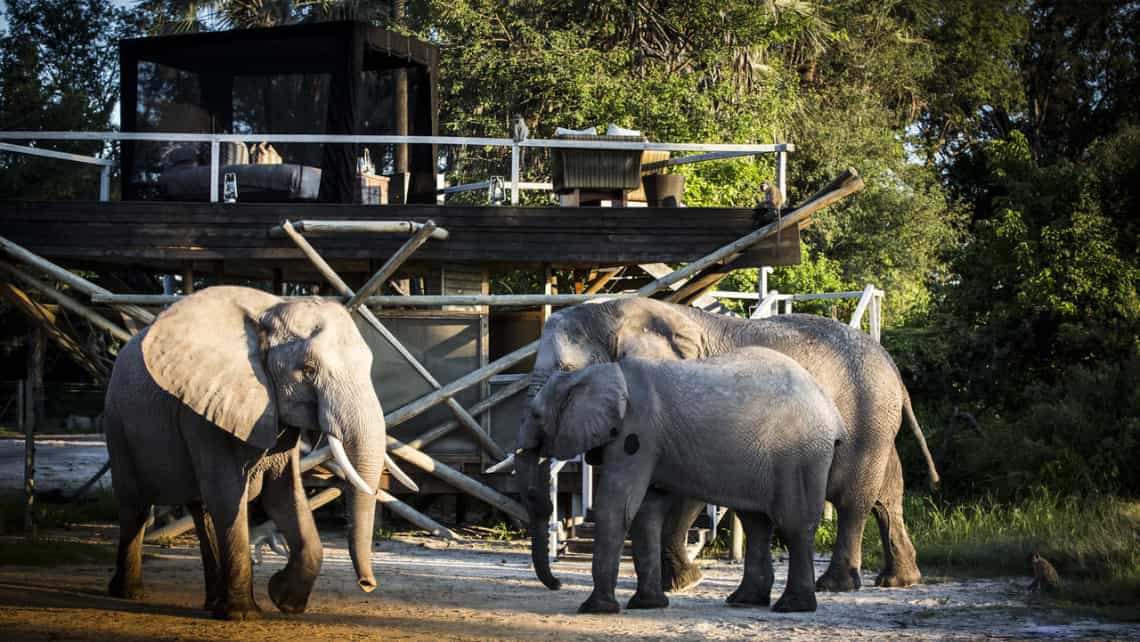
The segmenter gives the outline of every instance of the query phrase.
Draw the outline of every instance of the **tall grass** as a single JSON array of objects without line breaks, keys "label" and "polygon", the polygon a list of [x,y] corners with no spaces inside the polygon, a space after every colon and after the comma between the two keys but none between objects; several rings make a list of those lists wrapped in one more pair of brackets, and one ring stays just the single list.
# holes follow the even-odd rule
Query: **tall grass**
[{"label": "tall grass", "polygon": [[[961,504],[943,503],[929,497],[908,497],[905,508],[905,519],[918,552],[918,562],[926,575],[1021,576],[1029,577],[1032,572],[1026,556],[1036,550],[1056,567],[1064,582],[1060,598],[1089,604],[1134,606],[1140,603],[1140,504],[1109,496],[1063,497],[1039,489],[1021,501],[1008,503],[986,500]],[[865,534],[864,555],[872,565],[881,565],[881,551],[877,530],[871,522]]]}]

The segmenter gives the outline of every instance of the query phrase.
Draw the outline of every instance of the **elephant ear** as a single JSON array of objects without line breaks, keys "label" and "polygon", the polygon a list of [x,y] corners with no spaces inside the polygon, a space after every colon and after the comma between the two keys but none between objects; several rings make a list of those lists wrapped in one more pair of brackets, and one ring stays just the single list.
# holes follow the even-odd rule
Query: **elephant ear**
[{"label": "elephant ear", "polygon": [[616,356],[618,360],[629,358],[642,358],[663,360],[700,358],[704,356],[703,343],[700,332],[691,327],[687,319],[667,317],[655,317],[646,319],[638,319],[636,323],[627,324],[619,334],[616,348]]},{"label": "elephant ear", "polygon": [[164,311],[146,331],[141,345],[144,362],[149,374],[162,389],[180,400],[200,416],[256,448],[267,449],[274,447],[277,433],[277,414],[273,388],[264,363],[262,333],[259,318],[265,310],[278,302],[276,297],[254,289],[237,287],[212,287],[182,299]]},{"label": "elephant ear", "polygon": [[610,442],[617,436],[627,409],[628,395],[625,379],[620,366],[615,363],[596,364],[578,372],[556,375],[546,386],[552,388],[550,400],[552,416],[547,423],[548,438],[546,448],[552,456],[562,459],[567,459]]}]

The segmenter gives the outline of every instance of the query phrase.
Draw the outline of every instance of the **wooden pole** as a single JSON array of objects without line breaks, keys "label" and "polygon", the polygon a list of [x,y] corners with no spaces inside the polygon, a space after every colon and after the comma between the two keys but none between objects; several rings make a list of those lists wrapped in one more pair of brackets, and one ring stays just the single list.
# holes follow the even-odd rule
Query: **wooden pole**
[{"label": "wooden pole", "polygon": [[33,378],[30,376],[21,382],[21,395],[22,422],[25,435],[24,480],[25,505],[24,524],[25,537],[34,544],[38,537],[34,511],[35,507],[35,452],[34,435],[36,418],[35,387]]},{"label": "wooden pole", "polygon": [[742,561],[744,558],[744,535],[742,523],[738,515],[733,511],[731,526],[731,536],[730,540],[731,548],[731,559],[734,561]]},{"label": "wooden pole", "polygon": [[395,273],[404,262],[428,240],[436,229],[434,221],[429,220],[396,251],[385,263],[345,304],[350,311],[354,310],[384,285]]},{"label": "wooden pole", "polygon": [[97,327],[106,331],[116,338],[125,342],[130,340],[131,334],[91,309],[13,265],[0,261],[0,268],[29,287],[39,291],[57,303],[65,309],[76,314],[89,321]]},{"label": "wooden pole", "polygon": [[[284,231],[332,286],[343,296],[351,298],[355,294],[307,240],[296,231],[288,220],[281,225]],[[363,306],[355,309],[369,325],[379,333],[422,378],[438,391],[443,387],[431,374],[375,316],[368,308]],[[487,452],[498,459],[505,457],[505,453],[483,430],[477,421],[456,401],[447,394],[445,403],[453,413]]]},{"label": "wooden pole", "polygon": [[829,187],[835,185],[835,189],[824,188],[800,207],[784,216],[781,221],[771,223],[671,273],[641,288],[636,292],[643,296],[649,296],[677,282],[690,277],[713,265],[732,257],[781,229],[800,224],[815,212],[848,195],[862,189],[864,185],[854,168],[848,168],[841,176],[829,183]]},{"label": "wooden pole", "polygon": [[[102,294],[109,295],[113,293],[64,269],[12,242],[0,235],[0,250],[12,258],[36,268],[82,292],[88,295]],[[155,315],[141,308],[131,305],[117,305],[117,309],[140,322],[146,324],[153,322]]]},{"label": "wooden pole", "polygon": [[[194,274],[193,267],[189,264],[183,266],[181,273],[182,279],[182,290],[184,295],[192,294],[195,290],[194,285]],[[277,271],[279,269],[275,269],[275,276]]]},{"label": "wooden pole", "polygon": [[583,294],[588,295],[592,295],[598,292],[621,272],[621,268],[610,268],[602,272],[586,289]]},{"label": "wooden pole", "polygon": [[[291,222],[293,229],[298,232],[313,236],[332,234],[356,233],[412,234],[422,228],[423,224],[410,221],[368,221],[346,220],[300,220]],[[450,234],[446,229],[437,227],[430,237],[437,240],[447,240]],[[280,238],[287,235],[281,226],[270,228],[270,238]]]},{"label": "wooden pole", "polygon": [[[469,410],[473,415],[478,415],[483,413],[525,389],[529,383],[529,378],[525,376],[503,388],[484,400],[472,406]],[[441,438],[459,426],[458,422],[454,420],[449,420],[425,432],[418,437],[408,442],[409,446],[421,450],[429,444]]]}]

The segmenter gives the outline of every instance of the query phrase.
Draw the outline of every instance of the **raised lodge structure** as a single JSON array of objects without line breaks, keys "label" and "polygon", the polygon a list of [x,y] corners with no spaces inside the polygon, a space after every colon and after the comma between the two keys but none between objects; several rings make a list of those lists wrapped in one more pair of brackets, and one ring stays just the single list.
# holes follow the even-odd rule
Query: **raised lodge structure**
[{"label": "raised lodge structure", "polygon": [[[103,167],[100,201],[0,201],[0,290],[99,381],[107,377],[107,355],[97,355],[58,318],[74,314],[122,341],[178,297],[213,284],[245,284],[285,296],[313,294],[343,298],[374,353],[373,379],[389,426],[389,449],[413,474],[423,493],[470,495],[515,518],[525,519],[508,474],[484,472],[512,451],[532,356],[545,318],[557,307],[608,296],[653,296],[714,309],[720,304],[709,294],[724,275],[735,268],[794,264],[800,259],[799,233],[815,212],[862,186],[852,170],[800,203],[779,210],[683,207],[680,193],[661,195],[670,182],[657,173],[679,164],[764,155],[773,162],[782,194],[789,145],[713,145],[648,141],[639,135],[485,138],[438,136],[438,52],[433,45],[359,23],[345,22],[232,32],[189,34],[122,41],[122,132],[0,132],[0,153],[30,154]],[[571,463],[562,471],[562,516],[580,514],[589,503],[590,474]],[[384,507],[442,536],[452,533],[394,495],[408,492],[385,478]],[[473,149],[492,149],[502,169],[464,177],[449,159]],[[305,457],[311,485],[319,491],[336,481],[319,448]],[[105,140],[99,158],[53,151],[58,140]],[[538,285],[532,291],[492,294],[491,281],[506,275]],[[161,525],[155,533],[170,534],[191,526],[187,517]],[[116,200],[109,185],[117,172],[120,188]]]}]

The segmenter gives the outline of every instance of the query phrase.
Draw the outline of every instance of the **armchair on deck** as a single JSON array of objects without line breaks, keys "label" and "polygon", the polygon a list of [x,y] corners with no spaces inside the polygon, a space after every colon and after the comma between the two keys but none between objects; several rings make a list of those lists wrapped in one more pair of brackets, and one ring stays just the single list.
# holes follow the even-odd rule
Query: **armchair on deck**
[{"label": "armchair on deck", "polygon": [[[553,191],[560,196],[562,206],[575,207],[585,203],[611,199],[616,206],[626,206],[629,193],[641,187],[642,150],[608,150],[573,148],[551,148],[551,157]],[[574,134],[554,136],[559,140],[610,142],[647,142],[644,136],[625,136]]]}]

